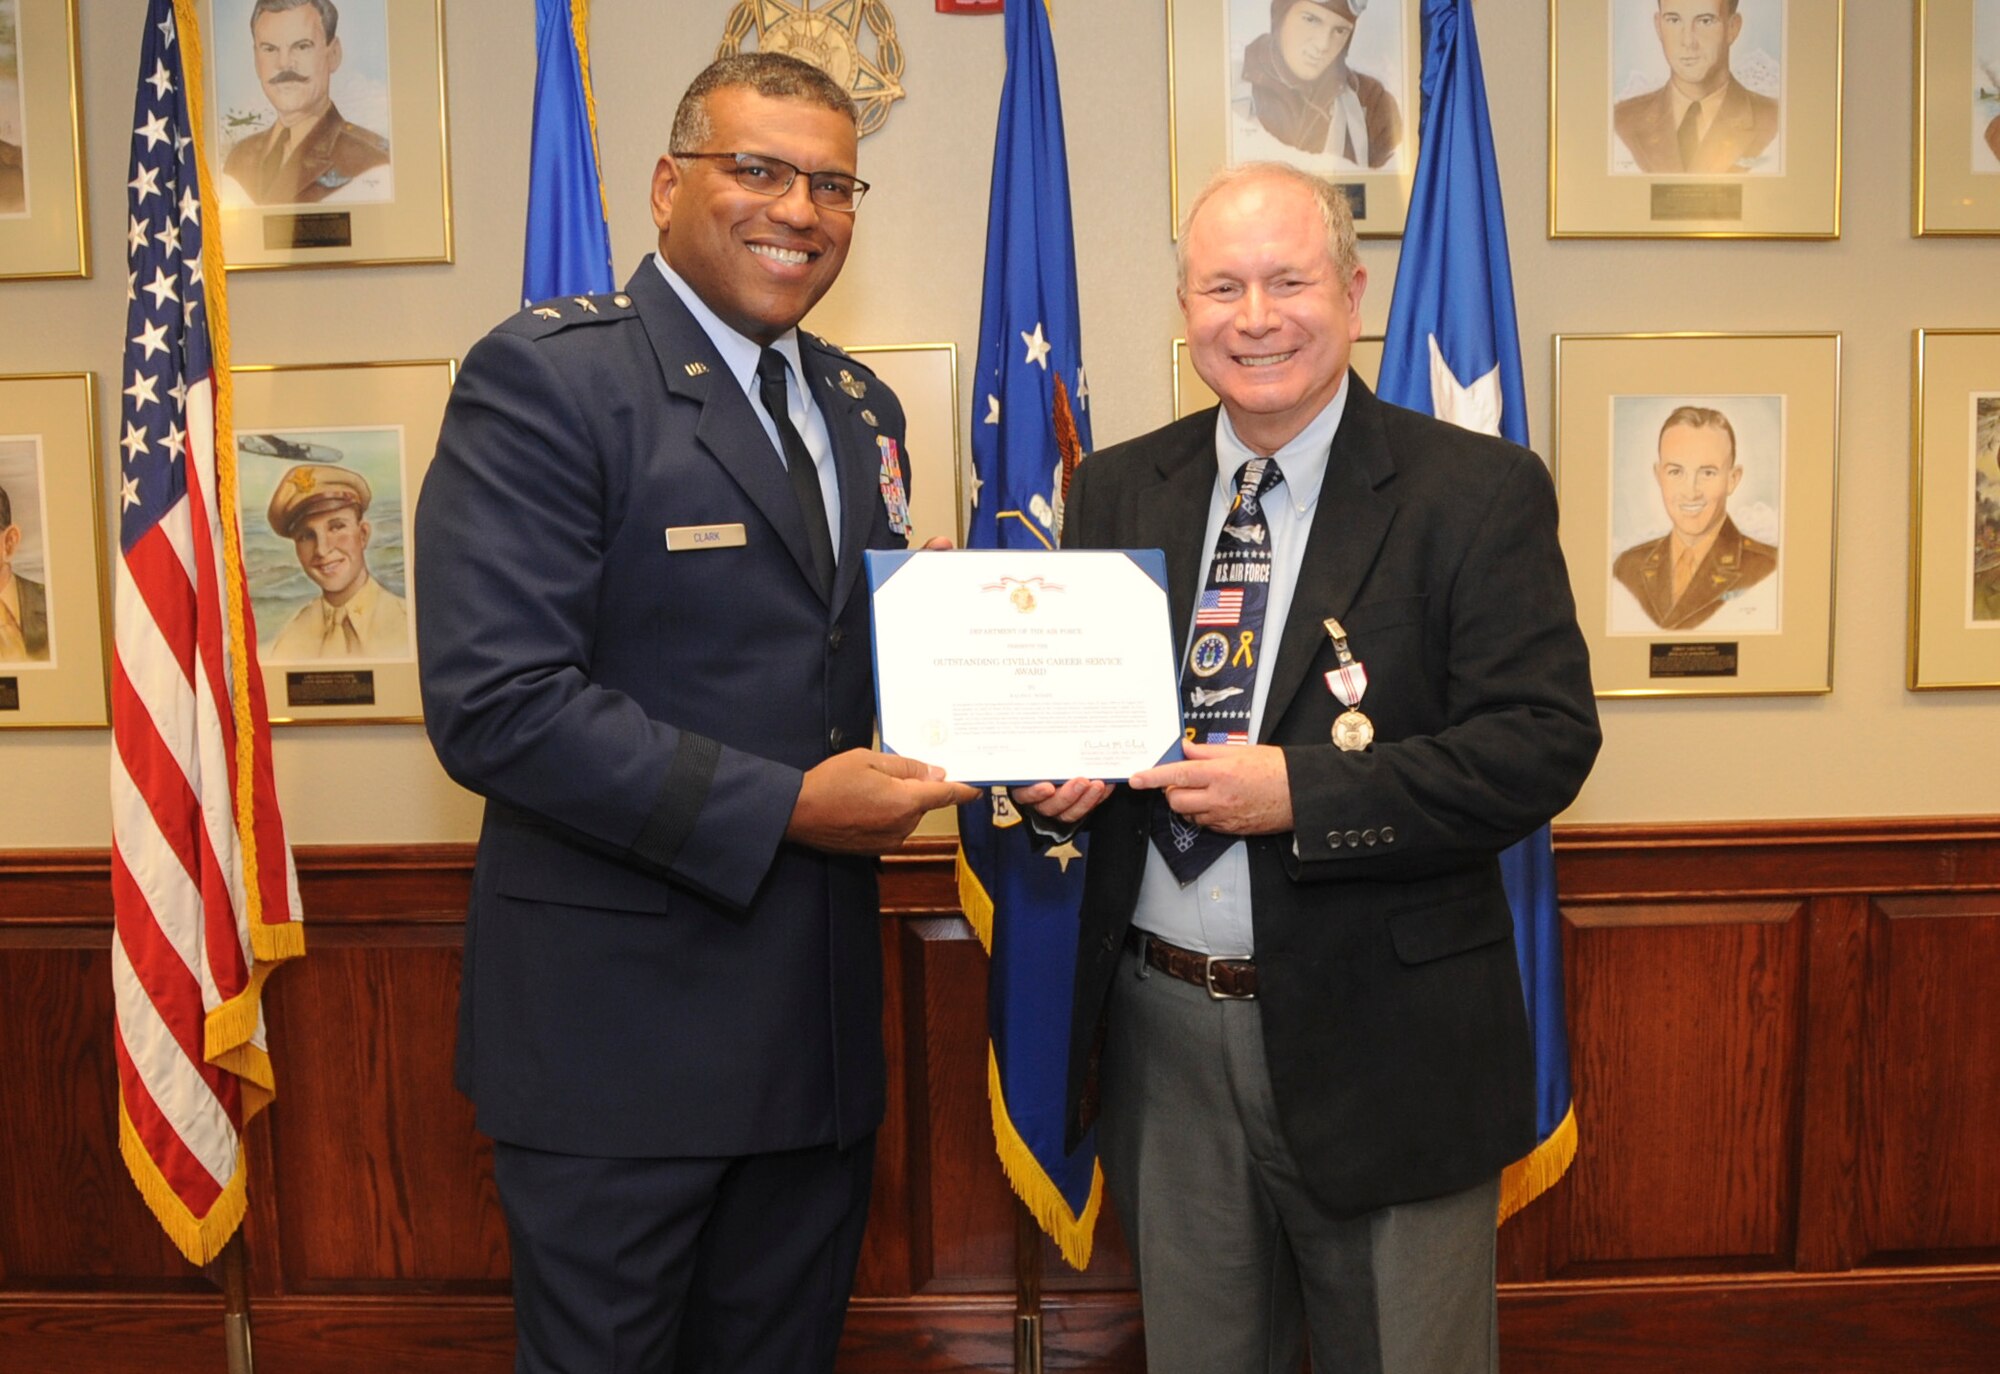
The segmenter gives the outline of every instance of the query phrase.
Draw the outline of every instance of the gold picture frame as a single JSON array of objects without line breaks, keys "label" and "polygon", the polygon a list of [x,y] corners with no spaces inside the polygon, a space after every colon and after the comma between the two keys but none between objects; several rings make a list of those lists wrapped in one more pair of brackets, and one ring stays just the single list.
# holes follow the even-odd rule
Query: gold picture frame
[{"label": "gold picture frame", "polygon": [[[1177,419],[1218,404],[1220,400],[1195,371],[1184,337],[1176,337],[1172,343],[1172,381],[1173,417]],[[1364,335],[1354,344],[1350,360],[1351,367],[1371,389],[1375,386],[1383,354],[1384,338],[1379,335]]]},{"label": "gold picture frame", "polygon": [[[910,548],[919,548],[931,537],[942,535],[963,546],[968,518],[964,497],[967,475],[960,438],[957,351],[954,343],[847,345],[844,351],[864,361],[896,395],[906,419],[905,451],[910,466]],[[949,481],[944,480],[949,463]]]},{"label": "gold picture frame", "polygon": [[0,281],[89,277],[87,201],[82,136],[77,0],[0,0]]},{"label": "gold picture frame", "polygon": [[1920,329],[1914,333],[1910,586],[1906,684],[1913,691],[2000,687],[2000,330]]},{"label": "gold picture frame", "polygon": [[79,372],[0,376],[0,486],[6,509],[0,516],[0,728],[101,728],[108,725],[107,673],[109,622],[104,573],[104,524],[101,516],[94,374]]},{"label": "gold picture frame", "polygon": [[1918,236],[2000,235],[2000,0],[1917,0],[1913,232]]},{"label": "gold picture frame", "polygon": [[1727,80],[1687,125],[1665,52],[1672,37],[1667,26],[1684,24],[1657,0],[1550,0],[1550,132],[1549,231],[1552,238],[1837,238],[1840,233],[1844,0],[1744,0],[1725,30],[1719,59],[1729,64]]},{"label": "gold picture frame", "polygon": [[1556,335],[1554,448],[1562,513],[1562,542],[1599,697],[1801,695],[1831,691],[1841,338],[1834,333]]},{"label": "gold picture frame", "polygon": [[[260,68],[259,50],[248,24],[254,0],[207,0],[205,132],[226,256],[230,270],[450,263],[453,249],[442,0],[341,0],[335,43],[319,44],[322,24],[311,5],[266,18],[264,22],[307,27],[303,36],[281,31],[271,36],[320,53],[297,67]],[[324,95],[333,101],[319,122],[295,136],[284,131],[268,91],[285,89],[280,82]]]},{"label": "gold picture frame", "polygon": [[[414,504],[433,455],[457,365],[449,359],[303,366],[242,365],[231,368],[238,482],[246,574],[271,720],[277,724],[421,721],[422,714],[416,655],[415,586],[420,570],[412,543]],[[355,614],[344,626],[331,613],[335,596]],[[375,588],[355,590],[355,572],[364,571]],[[346,500],[315,500],[321,494],[343,494]],[[368,503],[355,510],[357,491]]]},{"label": "gold picture frame", "polygon": [[[1243,56],[1264,38],[1262,63],[1282,62],[1279,36],[1269,34],[1269,0],[1166,0],[1168,59],[1171,236],[1177,237],[1187,204],[1212,173],[1226,164],[1263,158],[1285,161],[1325,175],[1346,189],[1361,238],[1399,238],[1406,218],[1416,161],[1422,52],[1420,29],[1421,0],[1373,0],[1334,63],[1347,64],[1362,79],[1346,84],[1357,98],[1341,106],[1363,113],[1361,139],[1383,143],[1355,163],[1326,152],[1308,153],[1291,140],[1325,139],[1324,119],[1277,133],[1257,115]],[[1388,120],[1393,113],[1397,129],[1391,137]]]}]

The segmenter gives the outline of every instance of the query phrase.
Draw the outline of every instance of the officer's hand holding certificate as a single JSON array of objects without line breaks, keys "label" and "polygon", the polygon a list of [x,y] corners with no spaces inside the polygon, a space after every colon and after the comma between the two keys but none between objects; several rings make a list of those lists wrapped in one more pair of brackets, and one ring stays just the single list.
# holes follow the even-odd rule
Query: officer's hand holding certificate
[{"label": "officer's hand holding certificate", "polygon": [[1116,780],[1180,754],[1181,722],[1163,556],[1158,551],[927,551],[866,554],[873,609],[878,714],[883,748],[942,766],[951,780],[982,785],[1073,778]]}]

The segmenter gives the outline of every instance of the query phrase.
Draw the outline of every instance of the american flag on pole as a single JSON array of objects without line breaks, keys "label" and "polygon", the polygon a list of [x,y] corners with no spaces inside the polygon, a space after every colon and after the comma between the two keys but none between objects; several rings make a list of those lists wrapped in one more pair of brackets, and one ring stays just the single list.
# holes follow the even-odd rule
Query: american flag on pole
[{"label": "american flag on pole", "polygon": [[259,997],[271,968],[305,949],[295,876],[277,805],[265,704],[238,530],[221,247],[203,217],[214,201],[201,142],[199,40],[193,0],[150,0],[142,46],[128,200],[128,297],[120,448],[119,553],[114,570],[113,752],[110,775],[115,933],[112,952],[122,1153],[138,1188],[174,1243],[196,1264],[214,1258],[246,1211],[242,1127],[274,1094]]}]

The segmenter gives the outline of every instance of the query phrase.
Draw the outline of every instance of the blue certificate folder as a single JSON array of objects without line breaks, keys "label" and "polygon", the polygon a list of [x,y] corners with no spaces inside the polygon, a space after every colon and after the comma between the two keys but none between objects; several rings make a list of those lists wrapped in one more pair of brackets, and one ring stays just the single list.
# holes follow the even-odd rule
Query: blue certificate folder
[{"label": "blue certificate folder", "polygon": [[[888,753],[923,753],[920,745],[899,749],[893,736],[895,724],[884,715],[881,621],[877,612],[884,588],[920,554],[936,558],[954,558],[967,555],[993,555],[1001,550],[869,550],[864,552],[865,571],[871,600],[871,650],[874,672],[877,718],[880,726],[881,748]],[[1176,682],[1172,737],[1151,762],[1163,763],[1183,758],[1182,742],[1185,736],[1177,683],[1179,670],[1169,617],[1163,617],[1160,633],[1162,664]],[[1162,591],[1162,608],[1166,605],[1167,576],[1164,552],[1157,549],[1072,551],[1079,555],[1121,553]],[[956,777],[952,780],[979,786],[1014,785],[1045,781],[1062,782],[1067,778],[1014,777]],[[1031,554],[1038,561],[1070,557],[1070,553],[1051,551]],[[1109,782],[1125,781],[1126,771],[1115,775],[1087,774]]]}]

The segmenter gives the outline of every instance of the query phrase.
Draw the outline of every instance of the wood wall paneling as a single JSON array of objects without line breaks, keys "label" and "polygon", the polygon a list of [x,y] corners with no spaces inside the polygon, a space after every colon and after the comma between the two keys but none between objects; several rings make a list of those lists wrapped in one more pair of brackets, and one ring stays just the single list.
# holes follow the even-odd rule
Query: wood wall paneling
[{"label": "wood wall paneling", "polygon": [[[1846,1370],[1880,1374],[2000,1368],[2000,1015],[2000,819],[1568,829],[1557,835],[1581,1146],[1571,1175],[1502,1231],[1502,1366],[1511,1374]],[[299,856],[313,952],[275,977],[266,1001],[281,1098],[249,1131],[257,1347],[267,1366],[295,1374],[370,1369],[502,1374],[512,1365],[505,1236],[471,1109],[449,1084],[469,849],[312,848]],[[220,1303],[153,1225],[118,1161],[109,978],[108,855],[89,851],[0,855],[0,1169],[0,1373],[58,1368],[78,1374],[220,1366]],[[919,841],[884,864],[885,1033],[891,1080],[868,1237],[841,1358],[846,1372],[1001,1370],[1011,1367],[1013,1203],[992,1157],[985,1077],[985,960],[957,910],[949,841]],[[1045,1248],[1047,1369],[1141,1369],[1144,1338],[1116,1218],[1106,1218],[1091,1271],[1076,1276]]]},{"label": "wood wall paneling", "polygon": [[1592,1030],[1572,1043],[1572,1079],[1579,1133],[1574,1186],[1551,1277],[1770,1269],[1789,1263],[1804,971],[1803,904],[1779,901],[1609,905],[1568,910],[1565,950],[1573,1024]]},{"label": "wood wall paneling", "polygon": [[1882,897],[1872,905],[1868,1033],[1861,1047],[1866,1088],[1860,1142],[1867,1209],[1867,1264],[1910,1264],[2000,1262],[2000,892]]}]

